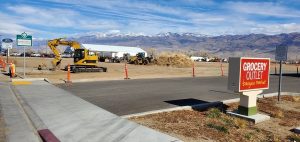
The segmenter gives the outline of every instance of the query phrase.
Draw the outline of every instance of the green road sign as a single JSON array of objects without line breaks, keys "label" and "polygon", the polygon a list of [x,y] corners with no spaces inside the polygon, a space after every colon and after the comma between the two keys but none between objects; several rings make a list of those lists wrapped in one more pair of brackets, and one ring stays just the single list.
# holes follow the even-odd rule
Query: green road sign
[{"label": "green road sign", "polygon": [[32,36],[31,35],[27,35],[25,32],[20,35],[18,35],[16,36],[17,46],[32,46]]}]

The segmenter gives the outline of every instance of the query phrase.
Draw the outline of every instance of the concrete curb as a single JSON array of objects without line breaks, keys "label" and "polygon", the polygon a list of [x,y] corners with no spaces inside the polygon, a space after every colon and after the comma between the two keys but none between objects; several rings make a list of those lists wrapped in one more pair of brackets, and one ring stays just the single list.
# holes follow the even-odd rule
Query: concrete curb
[{"label": "concrete curb", "polygon": [[[114,79],[81,79],[71,80],[73,84],[74,83],[78,83],[91,82],[106,81],[116,81],[125,80],[122,78],[116,78]],[[64,79],[64,80],[61,81],[66,82],[68,81]]]},{"label": "concrete curb", "polygon": [[222,102],[213,102],[209,103],[201,104],[190,106],[184,106],[171,108],[158,110],[144,112],[140,113],[132,114],[121,116],[123,118],[127,118],[143,116],[153,114],[167,112],[182,110],[190,110],[195,109],[200,110],[204,110],[211,107],[217,106],[222,104]]},{"label": "concrete curb", "polygon": [[11,79],[11,82],[26,81],[45,81],[52,84],[50,80],[47,78],[26,78],[24,79]]},{"label": "concrete curb", "polygon": [[60,140],[48,129],[41,129],[43,130],[38,130],[39,135],[40,135],[43,140],[43,142],[60,142]]},{"label": "concrete curb", "polygon": [[[80,79],[72,80],[71,79],[72,83],[76,83],[91,82],[106,81],[116,81],[127,80],[123,78],[105,78],[103,79]],[[148,79],[171,79],[186,78],[193,78],[190,76],[182,76],[176,77],[176,76],[174,77],[153,77],[137,78],[131,78],[128,80],[133,80]],[[219,77],[217,76],[201,76],[197,77],[194,78],[212,77]],[[61,80],[65,82],[67,81],[65,80]],[[57,83],[55,84],[59,84],[61,83]]]},{"label": "concrete curb", "polygon": [[[125,118],[138,117],[153,114],[165,112],[168,112],[180,110],[190,110],[195,109],[200,110],[204,110],[208,108],[217,106],[223,104],[235,103],[240,101],[240,99],[238,98],[234,99],[223,100],[218,102],[211,102],[203,104],[196,105],[190,106],[183,106],[171,108],[158,110],[150,111],[139,113],[132,114],[120,116],[123,118]],[[277,93],[270,93],[266,94],[263,94],[258,96],[258,98],[271,97],[276,96],[279,94]],[[283,95],[300,96],[300,93],[288,92],[282,92],[281,95]]]},{"label": "concrete curb", "polygon": [[237,111],[227,111],[226,114],[232,115],[232,116],[248,120],[249,121],[255,122],[253,123],[255,124],[269,120],[270,120],[270,116],[268,115],[263,114],[259,113],[258,113],[254,115],[248,116],[239,114]]},{"label": "concrete curb", "polygon": [[49,80],[45,78],[27,78],[23,79],[11,79],[11,81],[44,81],[46,80],[44,79]]}]

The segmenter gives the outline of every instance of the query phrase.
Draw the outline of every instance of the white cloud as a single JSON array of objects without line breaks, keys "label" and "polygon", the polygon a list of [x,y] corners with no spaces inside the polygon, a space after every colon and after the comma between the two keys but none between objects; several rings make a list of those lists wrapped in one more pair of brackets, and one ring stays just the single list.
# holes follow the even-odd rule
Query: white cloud
[{"label": "white cloud", "polygon": [[255,27],[251,28],[251,32],[255,33],[259,33],[274,34],[287,33],[296,32],[300,32],[300,24],[293,23],[289,23],[287,24],[260,24]]},{"label": "white cloud", "polygon": [[228,2],[225,7],[238,12],[249,14],[255,14],[267,16],[284,17],[288,17],[299,18],[300,16],[300,11],[290,8],[288,8],[278,4],[269,2]]},{"label": "white cloud", "polygon": [[80,22],[79,20],[77,24],[81,27],[79,28],[82,28],[88,30],[101,30],[114,29],[119,28],[119,25],[117,23],[110,21],[94,20],[81,20]]},{"label": "white cloud", "polygon": [[14,17],[12,16],[1,13],[0,14],[0,33],[2,34],[6,34],[10,35],[15,34],[19,34],[24,32],[28,32],[30,34],[34,32],[36,32],[36,30],[28,28],[20,24],[19,24],[16,22]]},{"label": "white cloud", "polygon": [[16,17],[18,17],[18,23],[23,24],[38,25],[46,27],[70,28],[82,30],[95,30],[114,29],[118,27],[118,24],[112,21],[106,20],[96,20],[92,17],[85,16],[73,10],[68,9],[50,8],[39,8],[31,6],[25,5],[20,5],[16,6],[10,6],[6,8],[16,13]]},{"label": "white cloud", "polygon": [[[171,7],[167,5],[162,6],[154,3],[150,3],[146,1],[131,2],[125,1],[104,1],[106,2],[100,1],[90,0],[86,1],[80,0],[75,1],[73,0],[62,1],[54,0],[49,1],[56,2],[66,4],[72,4],[80,7],[79,9],[95,14],[103,16],[107,15],[112,17],[116,16],[131,21],[140,22],[144,23],[145,22],[152,23],[157,22],[163,24],[192,24],[194,19],[194,22],[210,22],[223,21],[222,17],[210,14],[204,13],[193,12],[192,10],[185,9],[178,7]],[[212,3],[212,1],[198,1],[193,0],[186,2],[192,4],[194,3],[207,5]]]},{"label": "white cloud", "polygon": [[11,11],[17,13],[15,14],[19,17],[18,20],[19,22],[25,24],[30,24],[46,26],[51,27],[67,27],[74,26],[76,25],[75,21],[76,22],[75,18],[81,15],[76,12],[71,10],[66,10],[54,8],[48,8],[50,9],[44,8],[39,8],[26,5],[17,5],[15,6],[8,6],[7,9]]}]

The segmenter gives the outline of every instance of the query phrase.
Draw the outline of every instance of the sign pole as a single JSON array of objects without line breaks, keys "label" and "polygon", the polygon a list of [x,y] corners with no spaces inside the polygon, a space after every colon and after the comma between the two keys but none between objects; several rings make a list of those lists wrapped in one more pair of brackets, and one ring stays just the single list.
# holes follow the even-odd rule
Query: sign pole
[{"label": "sign pole", "polygon": [[281,91],[282,77],[282,60],[280,60],[280,64],[279,75],[279,80],[278,93],[278,103],[280,100]]},{"label": "sign pole", "polygon": [[26,70],[25,65],[25,56],[26,58],[25,51],[25,46],[23,46],[24,51],[23,60],[23,66],[24,64],[23,69],[23,74],[24,78],[26,78],[25,73],[25,68]]},{"label": "sign pole", "polygon": [[8,57],[9,55],[9,48],[7,48],[7,54],[6,52],[7,60],[7,65],[9,61],[8,59],[10,58]]}]

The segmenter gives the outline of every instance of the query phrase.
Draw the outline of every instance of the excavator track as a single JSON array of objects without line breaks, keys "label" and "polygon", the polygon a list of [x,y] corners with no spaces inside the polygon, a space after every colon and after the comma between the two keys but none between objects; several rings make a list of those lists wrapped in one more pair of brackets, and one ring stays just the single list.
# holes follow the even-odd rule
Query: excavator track
[{"label": "excavator track", "polygon": [[[70,66],[70,70],[72,73],[87,72],[107,72],[107,68],[106,67],[90,66],[84,66],[76,65],[72,65]],[[68,67],[66,65],[65,70],[66,72]]]}]

